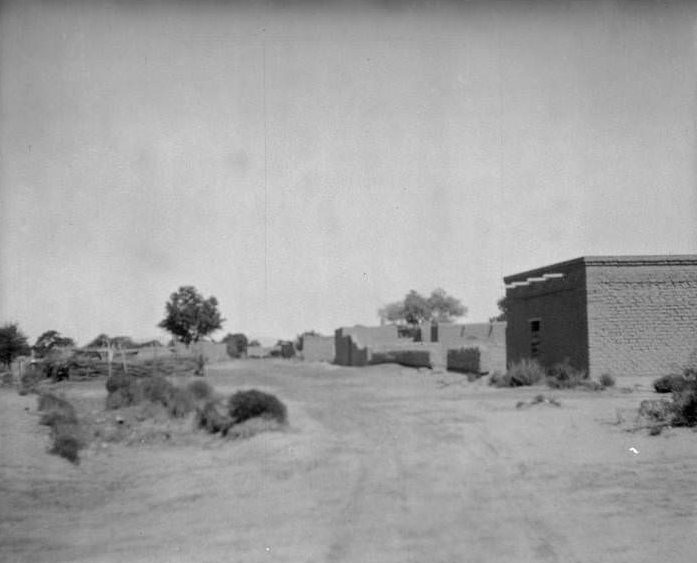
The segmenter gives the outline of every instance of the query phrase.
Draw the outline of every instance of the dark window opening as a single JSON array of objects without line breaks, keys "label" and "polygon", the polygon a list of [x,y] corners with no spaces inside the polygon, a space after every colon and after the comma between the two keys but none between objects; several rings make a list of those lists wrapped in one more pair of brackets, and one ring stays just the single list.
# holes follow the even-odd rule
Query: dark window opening
[{"label": "dark window opening", "polygon": [[532,358],[539,358],[541,351],[541,339],[540,334],[541,322],[539,319],[529,320],[530,328],[530,354]]}]

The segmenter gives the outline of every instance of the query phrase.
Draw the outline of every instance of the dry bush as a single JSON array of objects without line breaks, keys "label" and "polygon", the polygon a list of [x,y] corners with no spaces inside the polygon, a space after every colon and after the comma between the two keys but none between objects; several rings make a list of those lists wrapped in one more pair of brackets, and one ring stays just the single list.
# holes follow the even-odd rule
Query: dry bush
[{"label": "dry bush", "polygon": [[600,383],[603,387],[607,388],[610,387],[614,387],[616,383],[615,379],[611,374],[607,373],[603,373],[600,378]]},{"label": "dry bush", "polygon": [[78,420],[75,409],[71,403],[64,399],[51,394],[46,393],[39,396],[38,410],[44,413],[41,419],[40,423],[51,427],[53,446],[49,453],[59,455],[75,464],[79,464],[79,451],[84,445]]},{"label": "dry bush", "polygon": [[587,372],[575,368],[567,361],[556,364],[548,371],[546,380],[549,387],[556,389],[567,389],[581,386],[586,387],[592,386]]},{"label": "dry bush", "polygon": [[38,364],[34,364],[27,367],[20,379],[18,391],[20,395],[25,395],[36,392],[39,385],[45,378],[42,368]]},{"label": "dry bush", "polygon": [[197,401],[210,399],[214,395],[214,390],[212,386],[205,381],[201,380],[195,380],[187,386],[188,391],[190,392]]},{"label": "dry bush", "polygon": [[674,419],[672,423],[675,426],[685,426],[692,427],[697,426],[697,382],[693,381],[688,381],[684,388],[673,393],[674,413]]},{"label": "dry bush", "polygon": [[75,464],[79,464],[79,451],[83,446],[81,441],[76,431],[66,430],[65,427],[62,431],[54,436],[53,446],[50,453],[60,456]]},{"label": "dry bush", "polygon": [[510,366],[505,374],[493,373],[490,379],[490,385],[498,387],[515,387],[535,385],[543,380],[545,376],[545,372],[541,365],[535,360],[529,359],[522,359],[521,361],[514,363]]},{"label": "dry bush", "polygon": [[106,404],[106,409],[116,409],[139,404],[143,399],[143,390],[141,385],[139,379],[130,375],[120,374],[115,374],[107,379],[106,386],[108,393]]},{"label": "dry bush", "polygon": [[685,387],[687,383],[687,379],[681,374],[670,374],[657,378],[653,383],[653,387],[657,393],[670,393],[682,391]]},{"label": "dry bush", "polygon": [[259,417],[272,419],[283,425],[287,422],[287,408],[276,396],[257,390],[253,389],[251,390],[237,392],[230,397],[228,401],[228,414],[235,424],[240,423],[252,418]]},{"label": "dry bush", "polygon": [[154,403],[158,403],[167,406],[170,400],[175,388],[171,383],[162,377],[158,376],[144,378],[140,383],[144,398]]},{"label": "dry bush", "polygon": [[73,405],[64,399],[48,393],[39,395],[38,406],[38,410],[44,413],[40,420],[40,424],[53,427],[58,424],[77,424],[77,416]]},{"label": "dry bush", "polygon": [[195,410],[195,400],[193,395],[186,389],[174,387],[165,405],[170,416],[174,418],[180,418],[184,417]]},{"label": "dry bush", "polygon": [[204,429],[210,433],[214,434],[220,432],[224,437],[229,429],[233,425],[233,421],[228,414],[227,410],[224,405],[217,401],[208,401],[204,406],[197,410],[196,423],[198,428]]}]

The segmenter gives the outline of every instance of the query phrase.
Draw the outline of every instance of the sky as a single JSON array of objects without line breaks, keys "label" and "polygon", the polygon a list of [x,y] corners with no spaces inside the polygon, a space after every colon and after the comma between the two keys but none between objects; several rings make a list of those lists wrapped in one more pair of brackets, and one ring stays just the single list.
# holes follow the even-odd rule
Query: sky
[{"label": "sky", "polygon": [[5,1],[0,4],[0,324],[16,321],[33,342],[44,330],[56,330],[84,344],[100,333],[165,338],[158,325],[170,294],[184,284],[217,298],[226,321],[222,331],[289,339],[308,329],[330,334],[339,326],[378,324],[377,309],[414,289],[425,294],[440,286],[469,307],[465,321],[484,321],[497,313],[496,300],[504,294],[503,276],[587,254],[697,254],[696,99],[697,2],[466,2],[100,2],[74,1]]}]

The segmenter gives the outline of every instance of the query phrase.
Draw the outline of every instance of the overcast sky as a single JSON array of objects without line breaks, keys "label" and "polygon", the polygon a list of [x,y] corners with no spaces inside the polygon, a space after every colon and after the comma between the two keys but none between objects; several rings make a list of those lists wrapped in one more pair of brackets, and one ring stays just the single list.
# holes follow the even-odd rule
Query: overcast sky
[{"label": "overcast sky", "polygon": [[426,293],[441,286],[469,307],[468,321],[484,321],[495,313],[504,275],[583,255],[616,254],[697,253],[696,96],[697,2],[529,2],[499,3],[395,2],[338,4],[279,2],[3,2],[0,18],[0,323],[16,321],[32,341],[44,330],[55,329],[84,343],[100,332],[145,338],[156,336],[168,295],[185,283],[219,299],[227,331],[287,338],[309,328],[328,333],[340,325],[377,324],[376,309],[414,289]]}]

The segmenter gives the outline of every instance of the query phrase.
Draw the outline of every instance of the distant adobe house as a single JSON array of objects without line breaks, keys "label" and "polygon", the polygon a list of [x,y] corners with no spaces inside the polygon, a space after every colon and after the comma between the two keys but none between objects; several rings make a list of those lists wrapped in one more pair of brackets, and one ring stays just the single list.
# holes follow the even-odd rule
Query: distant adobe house
[{"label": "distant adobe house", "polygon": [[697,360],[697,255],[667,255],[663,256],[599,256],[583,257],[504,277],[508,305],[506,339],[507,360],[509,364],[524,358],[536,358],[546,367],[568,359],[575,367],[587,370],[595,377],[602,374],[655,376],[674,371]]}]

